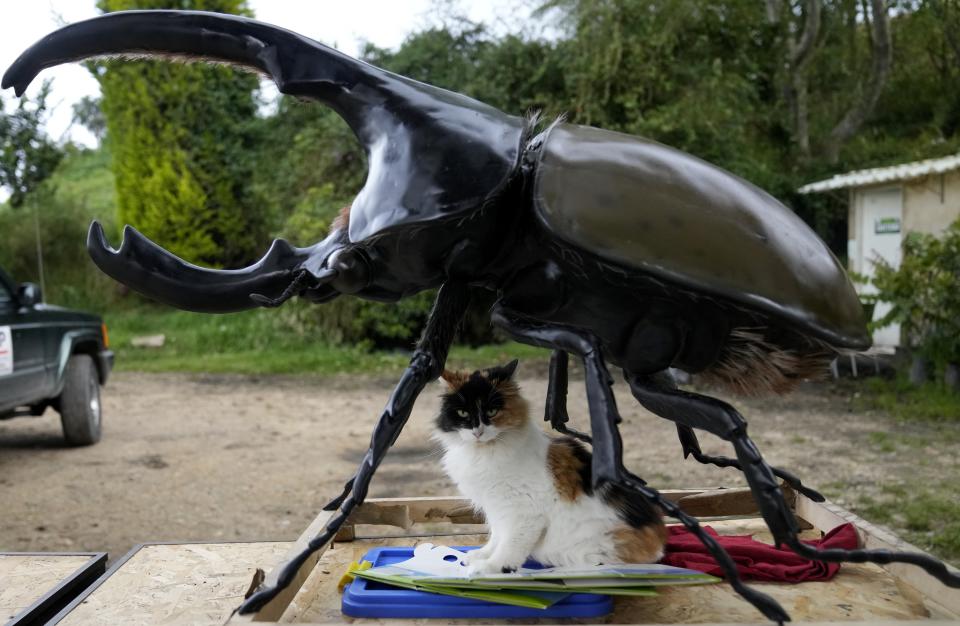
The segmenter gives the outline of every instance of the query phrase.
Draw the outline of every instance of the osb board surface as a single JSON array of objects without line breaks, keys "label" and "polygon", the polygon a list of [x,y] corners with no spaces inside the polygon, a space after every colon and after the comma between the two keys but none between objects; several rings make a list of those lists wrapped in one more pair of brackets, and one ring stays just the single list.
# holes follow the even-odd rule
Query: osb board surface
[{"label": "osb board surface", "polygon": [[169,624],[223,624],[239,604],[249,586],[255,569],[276,562],[290,545],[286,542],[145,545],[61,621],[62,625]]},{"label": "osb board surface", "polygon": [[88,562],[92,557],[81,555],[0,555],[0,622],[4,623],[30,606]]},{"label": "osb board surface", "polygon": [[[931,617],[921,598],[908,590],[901,590],[894,578],[877,566],[846,564],[832,581],[786,585],[751,583],[772,596],[798,621],[866,621],[920,619]],[[754,608],[738,597],[726,583],[714,585],[664,589],[658,598],[615,598],[614,613],[600,620],[585,620],[592,623],[627,624],[664,623],[759,622],[763,618]],[[340,597],[335,584],[351,561],[359,559],[370,548],[385,545],[410,545],[422,541],[452,545],[471,545],[484,543],[485,535],[447,537],[357,539],[353,542],[337,544],[328,550],[283,617],[284,622],[305,623],[400,622],[401,620],[357,620],[343,616],[340,610]],[[771,538],[761,520],[736,520],[706,523],[723,534],[752,534],[760,541],[770,542]],[[402,620],[406,623],[417,623],[429,626],[445,623],[464,624],[503,623],[493,620],[450,620],[444,623],[433,620]],[[815,531],[807,531],[805,538],[819,537]],[[538,623],[536,619],[517,623]]]}]

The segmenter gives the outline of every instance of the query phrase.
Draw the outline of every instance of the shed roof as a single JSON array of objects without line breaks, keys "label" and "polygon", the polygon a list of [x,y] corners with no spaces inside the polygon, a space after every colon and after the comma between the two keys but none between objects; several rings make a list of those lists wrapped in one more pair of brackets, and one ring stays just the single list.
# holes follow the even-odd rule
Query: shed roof
[{"label": "shed roof", "polygon": [[933,174],[940,174],[950,171],[960,169],[960,153],[951,156],[912,162],[886,167],[859,170],[836,175],[831,178],[811,183],[798,188],[799,193],[804,194],[827,191],[836,189],[865,186],[914,179]]}]

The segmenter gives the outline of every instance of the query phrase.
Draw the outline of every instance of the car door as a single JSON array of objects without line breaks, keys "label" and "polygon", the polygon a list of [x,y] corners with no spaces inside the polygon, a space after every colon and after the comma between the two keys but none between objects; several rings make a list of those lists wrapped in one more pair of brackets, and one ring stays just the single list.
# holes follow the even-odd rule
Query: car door
[{"label": "car door", "polygon": [[47,374],[45,366],[43,326],[35,318],[33,307],[20,307],[11,281],[0,279],[0,412],[24,404],[30,404],[42,399],[46,395]]}]

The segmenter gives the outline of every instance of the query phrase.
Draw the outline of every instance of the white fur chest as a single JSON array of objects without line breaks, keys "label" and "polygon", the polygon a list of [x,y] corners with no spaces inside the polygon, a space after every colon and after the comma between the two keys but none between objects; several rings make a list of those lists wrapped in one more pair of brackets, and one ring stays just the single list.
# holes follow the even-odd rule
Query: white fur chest
[{"label": "white fur chest", "polygon": [[455,433],[436,433],[444,448],[443,467],[462,493],[485,515],[491,534],[489,542],[471,558],[471,567],[478,567],[477,571],[499,571],[502,566],[519,567],[530,554],[540,562],[561,566],[574,566],[619,562],[612,532],[623,525],[612,508],[597,498],[583,494],[573,501],[562,498],[558,492],[547,461],[550,438],[534,424],[528,424],[524,429],[489,443],[477,443],[466,441]]},{"label": "white fur chest", "polygon": [[530,424],[522,433],[510,433],[514,436],[484,444],[464,443],[451,437],[443,441],[445,448],[443,459],[444,470],[454,481],[462,493],[469,498],[490,517],[500,514],[513,507],[535,508],[542,509],[546,505],[552,505],[555,498],[555,491],[546,460],[549,438],[538,428]]}]

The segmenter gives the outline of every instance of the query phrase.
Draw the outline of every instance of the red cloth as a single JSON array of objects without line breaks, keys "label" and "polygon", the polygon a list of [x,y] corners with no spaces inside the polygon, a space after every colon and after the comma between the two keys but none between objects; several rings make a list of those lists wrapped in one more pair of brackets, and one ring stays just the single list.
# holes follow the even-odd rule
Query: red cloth
[{"label": "red cloth", "polygon": [[[817,580],[827,580],[833,577],[840,568],[840,564],[811,561],[797,555],[786,547],[779,549],[755,540],[749,536],[720,536],[711,527],[704,527],[707,533],[715,537],[720,545],[729,553],[742,577],[749,580],[776,582],[797,582]],[[661,563],[696,570],[720,577],[724,576],[722,570],[697,537],[682,526],[668,526],[668,542]],[[834,528],[820,540],[804,541],[810,545],[824,549],[831,548],[854,549],[858,547],[858,538],[854,526],[848,523]]]}]

